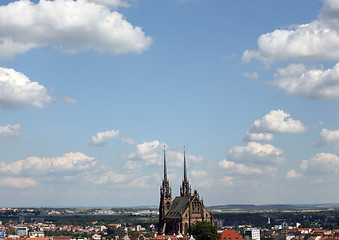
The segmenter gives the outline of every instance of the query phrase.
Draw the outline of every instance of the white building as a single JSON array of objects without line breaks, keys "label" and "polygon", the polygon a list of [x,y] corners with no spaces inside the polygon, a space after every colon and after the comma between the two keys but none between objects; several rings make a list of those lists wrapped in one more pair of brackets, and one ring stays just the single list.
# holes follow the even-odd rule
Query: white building
[{"label": "white building", "polygon": [[29,235],[31,238],[36,237],[40,237],[44,238],[45,236],[44,232],[32,231],[34,232],[30,232]]},{"label": "white building", "polygon": [[249,239],[248,238],[255,240],[260,240],[260,229],[256,228],[248,228],[244,230],[244,234],[245,238]]},{"label": "white building", "polygon": [[27,236],[28,234],[28,228],[26,227],[17,227],[15,231],[16,235],[21,236]]}]

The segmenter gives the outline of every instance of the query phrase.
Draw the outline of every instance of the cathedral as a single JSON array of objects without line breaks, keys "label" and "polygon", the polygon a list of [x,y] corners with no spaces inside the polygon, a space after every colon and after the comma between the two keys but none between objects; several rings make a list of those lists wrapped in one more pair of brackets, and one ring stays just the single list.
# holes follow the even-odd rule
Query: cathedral
[{"label": "cathedral", "polygon": [[211,213],[207,210],[199,196],[199,195],[196,189],[192,195],[191,190],[187,176],[186,159],[184,151],[184,176],[180,190],[180,196],[178,196],[172,201],[172,193],[167,176],[166,160],[165,149],[164,150],[164,176],[160,190],[159,222],[158,225],[159,234],[187,234],[188,230],[191,225],[201,221],[209,221],[213,223],[213,218]]}]

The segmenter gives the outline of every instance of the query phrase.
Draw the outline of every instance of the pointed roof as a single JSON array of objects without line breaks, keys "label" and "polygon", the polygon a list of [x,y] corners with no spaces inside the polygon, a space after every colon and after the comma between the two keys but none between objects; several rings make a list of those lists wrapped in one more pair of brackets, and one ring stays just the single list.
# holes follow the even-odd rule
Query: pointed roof
[{"label": "pointed roof", "polygon": [[166,159],[165,146],[164,147],[164,180],[168,181],[167,180],[167,174]]},{"label": "pointed roof", "polygon": [[185,149],[185,145],[184,148],[184,180],[187,181],[187,173],[186,164]]},{"label": "pointed roof", "polygon": [[191,194],[191,189],[189,185],[189,181],[187,177],[187,169],[186,162],[185,145],[184,147],[184,178],[182,182],[182,185],[180,189],[180,195],[183,196],[190,196]]},{"label": "pointed roof", "polygon": [[189,202],[192,197],[190,196],[182,196],[180,197],[176,197],[173,202],[169,211],[166,216],[166,218],[177,218],[181,217],[181,215],[189,206]]}]

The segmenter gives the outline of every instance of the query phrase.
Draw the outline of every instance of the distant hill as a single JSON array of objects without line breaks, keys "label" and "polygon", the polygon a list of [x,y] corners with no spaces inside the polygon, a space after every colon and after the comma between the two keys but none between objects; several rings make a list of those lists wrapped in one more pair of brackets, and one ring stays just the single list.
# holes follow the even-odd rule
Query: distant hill
[{"label": "distant hill", "polygon": [[268,211],[301,210],[314,210],[335,209],[339,209],[339,203],[328,203],[324,204],[277,204],[255,205],[248,205],[236,204],[222,205],[212,206],[208,207],[209,210],[222,211],[263,211],[267,210]]}]

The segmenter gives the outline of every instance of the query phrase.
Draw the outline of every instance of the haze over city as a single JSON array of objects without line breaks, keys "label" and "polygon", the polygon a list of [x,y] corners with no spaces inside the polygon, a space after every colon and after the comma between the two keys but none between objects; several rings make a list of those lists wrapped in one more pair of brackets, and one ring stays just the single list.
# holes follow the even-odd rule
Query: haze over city
[{"label": "haze over city", "polygon": [[339,138],[339,0],[286,0],[282,1],[248,0],[95,0],[11,1],[0,1],[0,207],[79,206],[157,206],[159,202],[159,189],[163,175],[163,152],[166,145],[167,172],[174,196],[178,195],[183,173],[183,154],[185,145],[189,180],[192,187],[198,189],[207,206],[227,204],[338,203],[339,195]]}]

